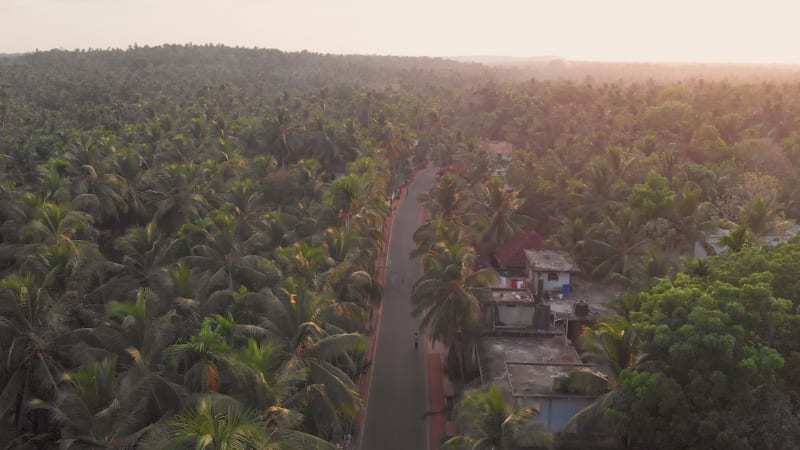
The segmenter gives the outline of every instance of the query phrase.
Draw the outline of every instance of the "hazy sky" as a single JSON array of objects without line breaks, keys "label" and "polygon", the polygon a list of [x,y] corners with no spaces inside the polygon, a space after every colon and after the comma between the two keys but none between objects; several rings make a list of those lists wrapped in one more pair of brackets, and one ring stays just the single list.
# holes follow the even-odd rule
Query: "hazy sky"
[{"label": "hazy sky", "polygon": [[210,43],[331,53],[353,53],[442,56],[481,55],[534,56],[553,55],[582,60],[755,62],[779,62],[800,63],[800,1],[768,0],[330,0],[0,0],[0,52],[19,52],[55,48],[127,48],[129,44]]}]

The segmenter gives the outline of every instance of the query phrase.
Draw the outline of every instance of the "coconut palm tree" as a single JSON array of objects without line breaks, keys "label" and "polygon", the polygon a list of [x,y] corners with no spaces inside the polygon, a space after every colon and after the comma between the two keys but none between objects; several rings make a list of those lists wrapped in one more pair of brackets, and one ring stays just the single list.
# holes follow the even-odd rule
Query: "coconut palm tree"
[{"label": "coconut palm tree", "polygon": [[175,344],[169,347],[168,351],[173,363],[184,376],[184,385],[193,392],[219,392],[222,382],[221,372],[229,367],[228,356],[232,349],[213,325],[213,320],[206,319],[196,336],[192,336],[189,342]]},{"label": "coconut palm tree", "polygon": [[174,232],[183,225],[205,215],[208,210],[207,187],[201,177],[202,168],[197,164],[190,162],[185,164],[167,164],[148,172],[148,179],[142,183],[149,188],[143,194],[145,204],[151,206],[150,214],[163,230]]},{"label": "coconut palm tree", "polygon": [[30,402],[36,399],[52,402],[57,396],[60,388],[59,383],[65,368],[75,364],[79,357],[76,351],[84,338],[90,334],[91,330],[77,327],[70,329],[68,319],[70,304],[52,296],[45,283],[30,274],[10,276],[0,281],[0,380],[0,418],[18,433],[30,433],[35,436],[47,431],[46,412],[34,409]]},{"label": "coconut palm tree", "polygon": [[735,227],[727,234],[720,239],[720,244],[725,246],[733,252],[738,252],[755,242],[755,239],[747,226],[742,224]]},{"label": "coconut palm tree", "polygon": [[771,201],[760,196],[751,200],[742,208],[741,217],[741,221],[756,239],[765,236],[774,230],[776,226],[776,219],[778,215],[775,207]]},{"label": "coconut palm tree", "polygon": [[329,256],[327,251],[323,246],[311,245],[303,241],[297,241],[292,245],[287,247],[281,248],[276,251],[276,260],[282,265],[283,271],[287,277],[295,277],[303,280],[315,286],[317,285],[321,274],[334,265],[335,261]]},{"label": "coconut palm tree", "polygon": [[696,242],[705,243],[706,235],[713,228],[712,215],[712,204],[701,201],[702,191],[686,186],[677,192],[675,205],[669,219],[671,225],[675,230],[676,241],[669,246],[684,252],[690,252]]},{"label": "coconut palm tree", "polygon": [[361,201],[363,197],[363,182],[361,177],[355,174],[351,174],[332,182],[328,194],[328,202],[333,209],[342,213],[340,217],[345,228],[349,229],[351,221],[355,211],[359,210]]},{"label": "coconut palm tree", "polygon": [[439,341],[448,347],[451,358],[455,352],[458,359],[461,378],[464,380],[463,353],[471,349],[470,344],[478,332],[478,316],[480,300],[489,294],[487,287],[498,275],[491,269],[475,270],[478,256],[473,249],[456,242],[438,242],[423,257],[424,274],[413,286],[411,300],[413,305],[412,316],[422,318],[419,329],[425,329],[434,342]]},{"label": "coconut palm tree", "polygon": [[48,413],[57,430],[55,434],[60,448],[75,448],[106,449],[125,447],[135,447],[151,427],[141,428],[127,435],[121,434],[122,424],[132,419],[126,414],[122,414],[123,406],[120,402],[127,398],[131,398],[130,392],[119,391],[133,386],[123,382],[124,376],[118,369],[117,358],[112,356],[101,360],[89,362],[78,369],[64,374],[55,402],[47,402],[41,399],[36,399],[31,402],[31,407]]},{"label": "coconut palm tree", "polygon": [[480,242],[487,248],[492,248],[508,240],[526,229],[531,229],[534,220],[518,211],[524,201],[519,197],[517,192],[507,190],[502,180],[495,178],[477,187],[475,206],[476,216],[478,217]]},{"label": "coconut palm tree", "polygon": [[593,160],[587,168],[586,178],[587,182],[584,191],[576,195],[580,198],[579,206],[580,216],[584,222],[589,223],[601,221],[611,213],[616,208],[624,202],[630,190],[615,169],[615,165],[606,158]]},{"label": "coconut palm tree", "polygon": [[357,304],[364,308],[379,305],[382,297],[383,287],[374,276],[372,276],[366,269],[360,267],[349,260],[338,264],[323,274],[322,281],[322,287],[323,291],[328,290],[333,293],[338,302],[351,303]]},{"label": "coconut palm tree", "polygon": [[299,432],[287,427],[282,422],[287,422],[285,413],[280,421],[272,417],[278,414],[262,413],[256,410],[243,408],[239,402],[230,397],[215,394],[200,397],[192,408],[176,417],[163,429],[154,434],[145,444],[146,448],[166,449],[249,450],[286,450],[298,448],[317,450],[332,450],[337,448],[328,442],[305,433]]},{"label": "coconut palm tree", "polygon": [[46,201],[42,204],[41,208],[28,224],[22,230],[22,236],[29,244],[22,249],[23,267],[32,272],[43,276],[55,268],[64,275],[64,279],[77,275],[80,270],[87,269],[90,263],[99,262],[102,258],[93,240],[97,232],[92,226],[93,222],[93,217],[84,212],[71,210],[67,207]]},{"label": "coconut palm tree", "polygon": [[463,183],[452,174],[449,173],[442,176],[433,188],[429,193],[420,194],[419,198],[426,210],[430,212],[433,218],[440,218],[449,224],[463,224],[466,211],[468,211],[472,201],[469,191]]},{"label": "coconut palm tree", "polygon": [[282,168],[294,157],[296,139],[294,136],[295,132],[301,130],[301,126],[295,122],[295,119],[289,109],[284,107],[278,107],[267,121],[267,139],[275,153],[279,155],[278,159]]},{"label": "coconut palm tree", "polygon": [[258,233],[251,235],[246,240],[240,239],[236,236],[235,218],[228,212],[220,210],[216,210],[211,213],[213,224],[206,240],[191,247],[191,254],[182,258],[180,262],[209,274],[209,289],[236,289],[240,285],[244,285],[253,290],[258,290],[264,287],[274,285],[281,277],[280,272],[272,261],[260,255],[259,251],[264,249],[267,245],[269,238],[266,234]]},{"label": "coconut palm tree", "polygon": [[459,417],[462,428],[461,434],[450,439],[440,446],[442,450],[511,450],[521,448],[552,448],[552,437],[543,424],[537,423],[533,420],[540,411],[534,407],[526,407],[513,409],[505,403],[502,390],[495,385],[485,389],[476,389],[467,391],[459,405]]},{"label": "coconut palm tree", "polygon": [[317,436],[341,438],[345,424],[355,419],[361,410],[361,400],[354,383],[345,370],[352,371],[356,365],[351,355],[363,352],[366,348],[366,339],[358,333],[345,333],[345,329],[352,327],[347,322],[363,324],[364,318],[363,310],[352,304],[337,303],[312,291],[308,285],[288,279],[277,300],[272,302],[267,327],[278,337],[286,352],[285,361],[280,370],[285,372],[308,371],[306,386],[312,390],[309,406],[309,415],[312,428]]},{"label": "coconut palm tree", "polygon": [[416,246],[409,255],[413,258],[422,256],[429,252],[434,246],[440,242],[468,242],[472,240],[472,235],[469,229],[453,226],[440,219],[434,219],[424,223],[415,231],[413,236]]},{"label": "coconut palm tree", "polygon": [[172,260],[170,253],[175,253],[175,242],[159,230],[155,222],[151,222],[143,227],[137,227],[129,228],[127,232],[113,241],[113,246],[120,256],[118,260],[124,269],[119,270],[110,278],[106,280],[95,289],[86,295],[97,304],[112,299],[122,298],[141,287],[156,289],[162,280],[162,266]]},{"label": "coconut palm tree", "polygon": [[631,210],[626,208],[619,211],[615,218],[609,217],[603,222],[591,228],[588,233],[588,238],[583,241],[582,251],[588,263],[592,265],[591,276],[613,280],[617,280],[630,283],[632,273],[641,260],[651,242],[649,238],[645,236],[643,228]]},{"label": "coconut palm tree", "polygon": [[566,428],[575,430],[580,434],[590,434],[600,432],[605,429],[607,433],[609,425],[605,419],[605,413],[613,404],[620,386],[620,378],[623,371],[642,367],[647,362],[647,356],[637,349],[638,339],[637,329],[626,319],[621,317],[613,317],[585,330],[581,338],[581,346],[584,352],[582,358],[587,362],[595,364],[600,371],[584,370],[574,375],[585,378],[582,382],[587,385],[605,384],[607,392],[599,397],[591,404],[578,413],[571,419]]}]

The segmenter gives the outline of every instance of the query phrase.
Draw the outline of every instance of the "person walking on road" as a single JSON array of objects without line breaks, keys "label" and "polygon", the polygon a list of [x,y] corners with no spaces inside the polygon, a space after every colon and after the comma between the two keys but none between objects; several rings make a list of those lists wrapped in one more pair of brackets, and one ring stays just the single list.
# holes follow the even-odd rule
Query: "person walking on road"
[{"label": "person walking on road", "polygon": [[414,350],[417,351],[419,342],[418,339],[418,332],[415,332],[414,335]]}]

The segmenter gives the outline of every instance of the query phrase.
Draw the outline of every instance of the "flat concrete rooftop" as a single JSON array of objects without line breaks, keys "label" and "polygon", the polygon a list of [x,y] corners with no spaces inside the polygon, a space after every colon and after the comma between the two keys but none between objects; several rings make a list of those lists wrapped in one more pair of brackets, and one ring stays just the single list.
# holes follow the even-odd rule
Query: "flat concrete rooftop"
[{"label": "flat concrete rooftop", "polygon": [[479,349],[480,361],[486,384],[498,385],[506,392],[511,393],[508,381],[509,374],[516,395],[557,395],[553,389],[553,377],[566,373],[575,366],[525,365],[510,364],[507,369],[507,363],[582,364],[573,347],[565,345],[564,336],[546,337],[498,337],[486,336],[481,338]]}]

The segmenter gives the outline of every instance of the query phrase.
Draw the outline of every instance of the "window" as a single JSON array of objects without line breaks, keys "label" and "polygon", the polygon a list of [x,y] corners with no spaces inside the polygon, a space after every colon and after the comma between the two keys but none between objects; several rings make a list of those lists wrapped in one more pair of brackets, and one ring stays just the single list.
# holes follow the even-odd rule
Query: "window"
[{"label": "window", "polygon": [[547,276],[548,281],[558,281],[559,279],[558,273],[554,272],[548,272]]}]

